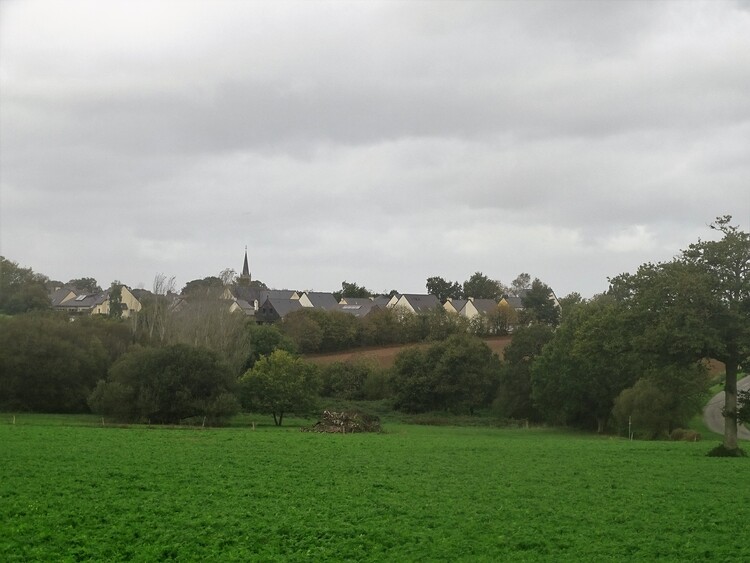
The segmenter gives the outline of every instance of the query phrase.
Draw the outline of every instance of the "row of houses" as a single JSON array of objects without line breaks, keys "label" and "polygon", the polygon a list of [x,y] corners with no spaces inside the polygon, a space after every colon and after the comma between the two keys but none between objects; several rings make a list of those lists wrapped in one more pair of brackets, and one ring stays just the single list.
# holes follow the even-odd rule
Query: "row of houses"
[{"label": "row of houses", "polygon": [[[470,320],[497,311],[499,307],[508,307],[516,311],[523,309],[523,294],[506,296],[498,300],[490,299],[448,299],[443,303],[433,294],[406,294],[365,298],[353,298],[343,297],[339,300],[331,293],[310,291],[270,290],[252,282],[246,250],[242,271],[235,284],[229,285],[218,295],[218,299],[225,304],[230,312],[243,314],[253,318],[260,323],[273,323],[298,310],[311,309],[340,312],[363,318],[380,309],[395,308],[415,314],[424,314],[440,308]],[[81,293],[69,288],[59,288],[50,295],[53,309],[67,312],[71,315],[96,314],[109,315],[111,306],[110,290],[92,294]],[[142,309],[142,304],[138,297],[146,290],[132,290],[122,285],[119,305],[123,318],[128,318]],[[190,298],[169,293],[168,297],[172,309],[177,311],[190,306]],[[559,307],[556,296],[552,292],[550,298]]]}]

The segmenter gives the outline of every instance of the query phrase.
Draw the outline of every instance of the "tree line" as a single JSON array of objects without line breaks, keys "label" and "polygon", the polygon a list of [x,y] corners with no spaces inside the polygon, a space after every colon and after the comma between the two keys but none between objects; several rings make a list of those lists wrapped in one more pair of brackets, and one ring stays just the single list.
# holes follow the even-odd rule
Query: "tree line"
[{"label": "tree line", "polygon": [[[725,363],[726,422],[723,452],[737,452],[736,422],[749,419],[748,394],[737,393],[737,378],[750,353],[750,235],[732,224],[729,216],[719,218],[711,225],[720,239],[693,243],[669,263],[644,264],[634,273],[612,277],[608,291],[587,301],[574,294],[562,299],[562,319],[547,323],[542,315],[530,315],[515,331],[502,359],[496,357],[455,316],[437,310],[432,315],[412,316],[386,309],[366,321],[340,313],[301,311],[275,326],[257,326],[211,299],[183,311],[167,311],[164,292],[154,292],[154,303],[147,303],[139,321],[82,317],[73,322],[57,314],[24,311],[22,296],[34,296],[40,280],[33,272],[19,268],[1,282],[3,288],[29,283],[30,288],[2,301],[5,313],[14,310],[20,314],[0,317],[0,404],[2,408],[62,412],[102,412],[134,420],[173,422],[198,415],[217,422],[243,407],[273,414],[280,424],[286,413],[307,410],[318,395],[352,400],[389,398],[395,407],[410,413],[437,410],[469,413],[491,406],[499,416],[602,431],[628,427],[645,438],[665,435],[701,410],[709,381],[705,361],[709,357]],[[320,369],[300,359],[299,354],[347,346],[426,341],[430,346],[403,350],[391,371],[359,363],[340,363]]]}]

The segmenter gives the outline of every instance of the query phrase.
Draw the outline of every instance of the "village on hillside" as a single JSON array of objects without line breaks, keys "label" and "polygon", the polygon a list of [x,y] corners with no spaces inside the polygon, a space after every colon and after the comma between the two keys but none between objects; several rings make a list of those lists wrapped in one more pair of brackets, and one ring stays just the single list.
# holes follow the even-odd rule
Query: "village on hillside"
[{"label": "village on hillside", "polygon": [[[337,296],[329,292],[269,289],[263,284],[252,279],[246,250],[241,274],[228,280],[219,291],[205,292],[199,296],[173,292],[173,288],[167,288],[164,295],[171,310],[178,311],[191,307],[191,302],[209,296],[225,304],[229,312],[242,314],[253,319],[260,324],[270,324],[282,319],[291,312],[308,309],[342,312],[363,319],[375,311],[385,309],[396,309],[415,314],[424,314],[442,307],[447,312],[463,317],[469,321],[504,311],[509,318],[517,319],[523,308],[527,288],[516,288],[514,292],[491,298],[468,296],[462,299],[447,297],[443,300],[432,294],[398,294],[358,297]],[[143,289],[131,289],[124,285],[93,293],[67,286],[54,287],[49,295],[52,308],[70,315],[111,315],[112,307],[119,307],[122,318],[129,318],[142,310],[144,300],[154,296],[154,292]],[[550,289],[549,298],[558,310],[560,304],[554,292]]]}]

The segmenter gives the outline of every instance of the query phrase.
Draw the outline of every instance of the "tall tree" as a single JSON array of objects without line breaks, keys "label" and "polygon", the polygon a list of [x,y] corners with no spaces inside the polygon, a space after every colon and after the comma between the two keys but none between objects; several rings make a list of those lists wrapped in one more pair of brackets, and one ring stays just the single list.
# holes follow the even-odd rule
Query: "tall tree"
[{"label": "tall tree", "polygon": [[119,319],[122,318],[122,285],[119,281],[115,280],[111,285],[109,293],[109,318]]},{"label": "tall tree", "polygon": [[0,256],[0,313],[11,314],[23,313],[34,310],[47,309],[51,306],[45,285],[47,280],[46,276],[35,273],[29,268],[23,268],[16,263]]},{"label": "tall tree", "polygon": [[442,303],[450,299],[458,299],[462,298],[463,292],[462,286],[457,282],[450,282],[439,276],[428,277],[426,281],[426,287],[428,294],[435,295],[439,300]]},{"label": "tall tree", "polygon": [[521,300],[524,308],[521,317],[523,323],[538,322],[552,326],[557,326],[559,323],[560,311],[552,296],[552,289],[537,278],[532,283],[530,288],[524,294]]},{"label": "tall tree", "polygon": [[531,287],[531,276],[527,273],[521,273],[515,278],[511,284],[510,293],[516,296],[518,296],[522,294]]},{"label": "tall tree", "polygon": [[360,286],[354,282],[343,281],[341,285],[341,291],[335,292],[333,294],[338,302],[342,297],[359,298],[369,298],[374,294],[364,286]]},{"label": "tall tree", "polygon": [[92,294],[99,293],[103,290],[98,284],[97,280],[92,277],[84,277],[70,280],[66,285],[75,288],[78,292],[83,293]]},{"label": "tall tree", "polygon": [[554,337],[536,358],[532,366],[532,393],[535,407],[548,422],[559,424],[571,424],[584,427],[596,427],[598,432],[604,431],[616,397],[625,389],[633,385],[643,369],[640,355],[634,349],[633,340],[630,333],[626,328],[633,325],[630,312],[610,297],[603,296],[575,307],[567,314],[555,332]]},{"label": "tall tree", "polygon": [[499,281],[490,279],[481,272],[475,272],[469,279],[464,282],[463,287],[463,296],[466,298],[472,297],[478,299],[499,299],[502,295],[505,289]]},{"label": "tall tree", "polygon": [[731,215],[716,218],[710,228],[721,234],[721,240],[701,241],[692,244],[671,262],[659,264],[643,264],[635,275],[624,274],[612,280],[610,292],[640,314],[643,318],[642,345],[661,355],[672,363],[687,363],[708,357],[722,361],[726,365],[724,414],[725,420],[723,451],[740,455],[737,440],[737,376],[741,365],[750,358],[750,235],[731,223]]},{"label": "tall tree", "polygon": [[492,406],[505,418],[538,420],[541,418],[532,401],[532,391],[531,368],[535,358],[541,353],[544,346],[553,339],[554,331],[550,326],[537,323],[527,326],[521,326],[514,332],[512,341],[504,350],[504,362],[501,368],[497,397]]},{"label": "tall tree", "polygon": [[283,350],[275,350],[271,355],[262,357],[254,365],[242,378],[240,383],[243,407],[252,411],[272,414],[276,426],[282,426],[284,415],[290,412],[298,414],[306,414],[315,408],[320,381],[318,369],[315,365],[304,361]]}]

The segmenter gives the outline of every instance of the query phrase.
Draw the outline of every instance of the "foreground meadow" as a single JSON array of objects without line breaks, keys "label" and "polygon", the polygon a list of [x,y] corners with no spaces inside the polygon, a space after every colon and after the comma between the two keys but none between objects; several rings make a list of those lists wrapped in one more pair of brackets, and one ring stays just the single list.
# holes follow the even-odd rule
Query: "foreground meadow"
[{"label": "foreground meadow", "polygon": [[632,442],[551,431],[390,425],[379,435],[326,435],[302,433],[295,428],[168,429],[99,427],[63,417],[20,417],[14,426],[4,414],[0,428],[0,560],[5,561],[502,561],[710,560],[727,561],[750,560],[750,545],[744,532],[750,520],[750,488],[743,486],[750,460],[704,457],[713,443]]}]

